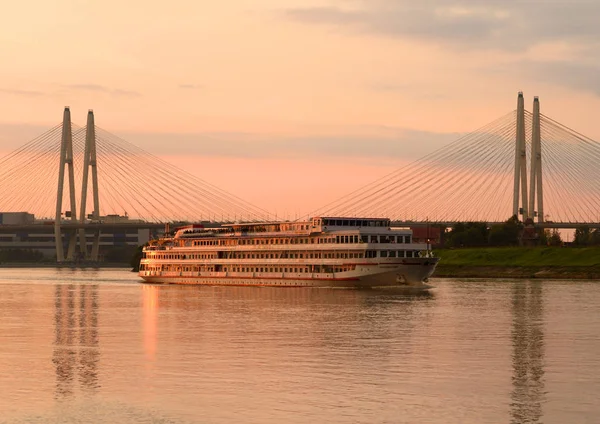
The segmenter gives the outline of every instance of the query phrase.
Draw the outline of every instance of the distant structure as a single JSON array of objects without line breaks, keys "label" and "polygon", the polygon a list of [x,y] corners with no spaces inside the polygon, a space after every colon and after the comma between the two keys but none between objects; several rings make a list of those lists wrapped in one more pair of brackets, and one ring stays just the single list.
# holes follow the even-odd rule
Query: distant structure
[{"label": "distant structure", "polygon": [[[523,92],[518,92],[515,149],[514,183],[513,202],[513,215],[517,216],[521,215],[524,222],[529,219],[533,220],[537,216],[539,224],[543,222],[542,156],[539,98],[534,96],[532,122],[530,168],[530,189],[529,194],[527,188],[527,171],[526,148],[525,114]],[[536,208],[536,189],[537,191],[537,211]]]},{"label": "distant structure", "polygon": [[[80,220],[81,224],[85,224],[86,214],[86,205],[88,186],[89,172],[90,166],[92,173],[92,187],[94,210],[87,217],[98,222],[100,209],[99,204],[98,178],[97,169],[96,144],[95,126],[93,110],[88,111],[85,143],[81,201]],[[86,230],[82,227],[79,231],[80,239],[80,251],[87,260],[98,261],[100,237],[100,229],[95,230],[93,234],[93,242],[91,252],[91,256],[87,249]]]},{"label": "distant structure", "polygon": [[[79,259],[97,262],[99,258],[99,250],[101,238],[99,227],[93,230],[91,252],[88,248],[88,242],[84,225],[87,218],[96,223],[100,222],[100,215],[96,144],[95,122],[93,110],[88,110],[83,165],[79,221],[77,217],[74,165],[72,127],[70,109],[67,105],[64,110],[63,116],[61,145],[55,220],[54,221],[54,236],[57,262],[72,261]],[[65,172],[68,172],[68,183],[70,203],[70,210],[64,212],[64,218],[69,219],[73,224],[80,223],[79,228],[72,226],[65,231],[65,237],[67,241],[67,253],[65,258],[63,243],[63,214],[62,207],[65,184]],[[88,216],[86,213],[88,183],[91,168],[92,192],[94,209]],[[148,230],[144,229],[144,234],[135,235],[139,237],[130,237],[140,244],[148,242]],[[103,222],[116,224],[121,221],[117,215],[104,217]],[[77,243],[79,237],[79,251],[77,251]],[[122,217],[128,222],[128,217]],[[136,233],[139,231],[131,229]]]},{"label": "distant structure", "polygon": [[[39,251],[46,258],[55,258],[57,251],[57,246],[62,246],[70,241],[64,239],[57,245],[55,238],[55,222],[51,219],[37,219],[34,214],[26,212],[0,212],[0,249],[18,249]],[[136,221],[123,216],[109,215],[98,217],[102,223],[102,231],[97,242],[99,252],[96,261],[103,261],[103,253],[111,249],[128,246],[133,247],[145,244],[154,236],[156,230],[145,223]],[[88,240],[86,240],[88,248],[96,242],[89,239],[90,232],[100,231],[91,224],[91,228],[87,228]],[[74,260],[81,261],[86,259],[81,253]]]},{"label": "distant structure", "polygon": [[[540,107],[538,97],[534,97],[532,131],[531,154],[531,170],[530,183],[529,206],[530,217],[533,218],[537,213],[538,222],[541,223],[544,221],[543,198],[542,171],[542,150],[541,146]],[[537,211],[535,211],[536,203],[536,189],[537,191]]]},{"label": "distant structure", "polygon": [[[75,182],[73,158],[73,148],[70,110],[68,106],[64,109],[63,119],[60,158],[60,164],[58,178],[58,186],[56,206],[55,225],[55,235],[57,259],[58,262],[63,262],[65,258],[63,249],[62,238],[62,229],[61,225],[62,219],[62,203],[64,187],[65,173],[65,166],[67,167],[69,182],[70,204],[70,210],[65,213],[65,218],[70,218],[73,222],[77,222],[76,215]],[[76,236],[75,229],[67,233],[68,243],[67,260],[71,261],[75,259]]]}]

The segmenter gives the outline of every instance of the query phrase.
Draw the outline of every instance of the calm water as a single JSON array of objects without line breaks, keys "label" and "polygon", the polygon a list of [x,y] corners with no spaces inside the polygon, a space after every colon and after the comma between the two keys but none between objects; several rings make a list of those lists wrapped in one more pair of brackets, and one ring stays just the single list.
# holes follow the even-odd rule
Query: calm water
[{"label": "calm water", "polygon": [[262,288],[152,286],[139,284],[136,275],[124,270],[80,271],[45,269],[1,269],[0,274],[0,423],[324,423],[597,423],[600,416],[600,282],[475,281],[437,280],[428,294],[399,291]]}]

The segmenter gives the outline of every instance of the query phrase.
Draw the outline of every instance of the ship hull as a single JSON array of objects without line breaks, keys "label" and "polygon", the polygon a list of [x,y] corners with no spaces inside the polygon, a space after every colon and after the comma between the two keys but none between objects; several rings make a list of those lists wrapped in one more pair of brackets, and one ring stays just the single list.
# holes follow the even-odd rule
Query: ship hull
[{"label": "ship hull", "polygon": [[391,286],[396,287],[406,286],[417,287],[427,287],[425,283],[434,271],[438,258],[417,258],[401,263],[368,263],[357,266],[357,270],[332,274],[311,274],[307,275],[272,273],[232,273],[168,272],[160,272],[142,271],[138,274],[146,283],[163,284],[170,284],[242,286],[315,287],[331,287],[350,288]]}]

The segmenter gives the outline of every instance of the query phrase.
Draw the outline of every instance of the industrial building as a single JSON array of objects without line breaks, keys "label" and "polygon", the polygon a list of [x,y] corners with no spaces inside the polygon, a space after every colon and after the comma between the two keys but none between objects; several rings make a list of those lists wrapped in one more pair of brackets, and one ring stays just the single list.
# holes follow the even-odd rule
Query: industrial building
[{"label": "industrial building", "polygon": [[[55,223],[53,219],[35,219],[34,215],[27,212],[0,212],[0,249],[28,249],[40,251],[46,258],[56,258]],[[108,216],[100,217],[105,226],[100,235],[100,258],[106,250],[117,247],[132,246],[138,246],[147,243],[154,234],[150,228],[135,228],[136,221],[132,220],[125,216],[110,215]],[[94,234],[91,230],[88,235],[86,231],[86,243],[90,249],[93,243]],[[62,235],[63,247],[68,245],[67,235]],[[125,227],[121,225],[111,228],[109,224],[129,224]]]}]

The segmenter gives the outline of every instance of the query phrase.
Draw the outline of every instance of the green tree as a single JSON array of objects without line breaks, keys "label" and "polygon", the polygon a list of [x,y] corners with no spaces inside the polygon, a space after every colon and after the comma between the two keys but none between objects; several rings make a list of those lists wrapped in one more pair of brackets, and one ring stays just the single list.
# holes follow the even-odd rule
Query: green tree
[{"label": "green tree", "polygon": [[548,240],[548,244],[551,246],[561,246],[562,244],[562,239],[558,230],[554,229],[551,234]]},{"label": "green tree", "polygon": [[581,226],[583,227],[578,227],[575,231],[573,240],[575,245],[582,246],[587,246],[592,244],[592,234],[589,227],[585,226]]},{"label": "green tree", "polygon": [[138,247],[132,256],[130,262],[131,267],[132,265],[132,271],[134,272],[138,272],[139,268],[140,262],[143,256],[142,250],[144,246],[138,246]]},{"label": "green tree", "polygon": [[468,222],[470,223],[457,223],[453,226],[452,230],[448,235],[448,245],[451,247],[475,247],[487,245],[489,230],[486,223]]},{"label": "green tree", "polygon": [[545,246],[549,245],[549,240],[551,236],[551,232],[550,231],[546,229],[541,229],[539,235],[539,239],[540,245]]},{"label": "green tree", "polygon": [[12,248],[10,249],[4,249],[0,250],[0,262],[42,262],[44,258],[43,254],[39,250],[27,249]]},{"label": "green tree", "polygon": [[515,215],[502,224],[493,226],[490,230],[489,237],[489,244],[493,246],[515,246],[519,244],[519,237],[523,229],[523,225],[518,220]]},{"label": "green tree", "polygon": [[104,255],[104,261],[110,263],[123,263],[127,264],[131,262],[131,259],[135,252],[138,247],[134,246],[124,245],[126,246],[116,246],[107,248],[103,253]]},{"label": "green tree", "polygon": [[600,229],[596,228],[591,234],[590,243],[595,246],[600,245]]}]

